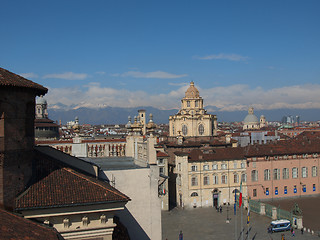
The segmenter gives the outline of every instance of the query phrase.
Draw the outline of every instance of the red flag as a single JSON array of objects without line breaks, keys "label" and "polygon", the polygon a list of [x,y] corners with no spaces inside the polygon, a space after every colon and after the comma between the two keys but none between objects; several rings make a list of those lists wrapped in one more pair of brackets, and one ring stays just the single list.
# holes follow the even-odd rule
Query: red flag
[{"label": "red flag", "polygon": [[241,207],[242,203],[242,179],[240,185],[240,190],[239,203],[239,209]]}]

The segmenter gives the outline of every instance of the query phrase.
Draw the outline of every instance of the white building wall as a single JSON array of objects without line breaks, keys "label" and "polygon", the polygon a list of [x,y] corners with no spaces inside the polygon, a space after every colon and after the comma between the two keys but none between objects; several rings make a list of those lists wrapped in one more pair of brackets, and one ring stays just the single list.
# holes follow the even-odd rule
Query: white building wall
[{"label": "white building wall", "polygon": [[159,169],[157,165],[150,165],[150,168],[145,168],[121,170],[109,170],[104,172],[108,178],[114,180],[114,187],[131,198],[131,201],[128,202],[125,210],[118,214],[120,221],[127,227],[131,240],[143,240],[147,239],[158,240],[162,240],[161,225],[161,210],[160,199],[158,195]]}]

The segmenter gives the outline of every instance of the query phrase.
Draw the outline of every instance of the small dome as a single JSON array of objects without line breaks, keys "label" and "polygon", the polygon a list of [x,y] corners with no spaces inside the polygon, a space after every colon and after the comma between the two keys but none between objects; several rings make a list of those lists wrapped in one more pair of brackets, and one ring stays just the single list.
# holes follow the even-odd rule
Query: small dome
[{"label": "small dome", "polygon": [[45,105],[47,104],[47,102],[45,98],[44,99],[42,94],[38,99],[37,97],[36,104],[40,104]]},{"label": "small dome", "polygon": [[190,84],[190,86],[185,93],[185,97],[188,98],[199,98],[199,93],[198,89],[194,86],[194,82],[192,81]]},{"label": "small dome", "polygon": [[243,124],[251,123],[249,124],[256,123],[258,124],[259,122],[258,118],[254,115],[253,107],[250,107],[248,111],[248,115],[245,118],[243,122],[245,123]]}]

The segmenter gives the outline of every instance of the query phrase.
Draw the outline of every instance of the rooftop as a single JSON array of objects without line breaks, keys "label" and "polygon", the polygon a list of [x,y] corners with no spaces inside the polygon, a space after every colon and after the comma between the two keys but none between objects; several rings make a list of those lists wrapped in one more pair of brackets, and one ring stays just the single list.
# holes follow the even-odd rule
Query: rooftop
[{"label": "rooftop", "polygon": [[7,70],[0,67],[0,86],[15,87],[23,88],[27,89],[31,89],[35,91],[39,96],[47,93],[48,89],[39,84],[35,83],[30,80],[24,78]]}]

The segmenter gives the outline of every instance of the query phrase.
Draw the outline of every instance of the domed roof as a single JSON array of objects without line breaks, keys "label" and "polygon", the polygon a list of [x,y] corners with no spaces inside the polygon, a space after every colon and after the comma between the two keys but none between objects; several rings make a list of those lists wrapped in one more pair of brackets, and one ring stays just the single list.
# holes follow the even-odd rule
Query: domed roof
[{"label": "domed roof", "polygon": [[188,98],[199,98],[199,93],[198,89],[194,86],[194,82],[192,81],[190,84],[190,86],[185,93],[185,97]]},{"label": "domed roof", "polygon": [[44,96],[42,95],[36,100],[36,104],[40,104],[44,105],[42,104],[46,105],[47,103],[46,99],[42,97]]},{"label": "domed roof", "polygon": [[250,107],[248,111],[248,115],[245,118],[243,122],[246,124],[247,123],[251,123],[249,124],[256,123],[258,124],[259,122],[258,118],[254,115],[253,107]]}]

